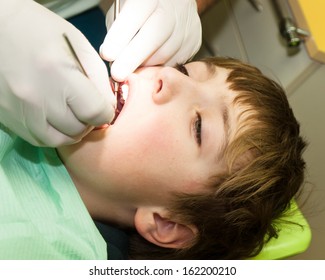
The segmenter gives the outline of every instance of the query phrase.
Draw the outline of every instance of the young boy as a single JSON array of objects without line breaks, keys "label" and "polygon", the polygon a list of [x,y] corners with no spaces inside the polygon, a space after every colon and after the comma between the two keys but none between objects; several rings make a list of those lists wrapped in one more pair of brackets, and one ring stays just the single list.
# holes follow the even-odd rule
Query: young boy
[{"label": "young boy", "polygon": [[[88,135],[78,144],[58,148],[57,152],[65,167],[60,162],[53,150],[32,147],[3,128],[7,146],[1,155],[1,168],[8,184],[0,192],[15,192],[21,205],[27,204],[24,219],[17,216],[13,219],[25,222],[32,218],[41,236],[57,231],[70,237],[69,242],[65,242],[64,238],[50,240],[56,247],[65,248],[57,258],[104,258],[103,242],[91,221],[90,217],[127,228],[137,229],[130,248],[130,258],[197,259],[238,259],[251,257],[260,251],[267,239],[278,235],[273,221],[281,216],[299,189],[303,181],[304,162],[301,156],[305,144],[299,135],[299,126],[289,106],[284,92],[278,85],[261,74],[257,69],[232,59],[215,58],[179,66],[175,68],[165,67],[140,68],[126,80],[129,95],[122,110],[113,125],[95,130]],[[24,183],[12,178],[14,170],[24,171]],[[14,206],[2,203],[1,212],[11,213]],[[27,176],[33,183],[32,191],[26,189]],[[39,194],[32,203],[26,193],[35,193]],[[21,164],[21,158],[26,159],[33,168]],[[86,249],[82,252],[73,244],[77,242]],[[4,245],[0,238],[0,248],[12,246],[8,242]],[[90,215],[84,210],[84,204]],[[20,253],[16,245],[18,258]],[[2,225],[3,232],[7,225]],[[51,227],[51,232],[45,229]]]}]

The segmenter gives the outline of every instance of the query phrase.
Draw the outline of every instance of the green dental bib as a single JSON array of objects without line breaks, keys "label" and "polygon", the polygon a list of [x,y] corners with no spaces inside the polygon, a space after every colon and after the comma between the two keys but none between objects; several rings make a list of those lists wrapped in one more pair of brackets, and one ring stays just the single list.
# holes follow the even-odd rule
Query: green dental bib
[{"label": "green dental bib", "polygon": [[55,149],[35,147],[24,141],[0,124],[0,255],[0,259],[107,259],[106,244],[93,222],[74,185],[67,171],[57,155]]}]

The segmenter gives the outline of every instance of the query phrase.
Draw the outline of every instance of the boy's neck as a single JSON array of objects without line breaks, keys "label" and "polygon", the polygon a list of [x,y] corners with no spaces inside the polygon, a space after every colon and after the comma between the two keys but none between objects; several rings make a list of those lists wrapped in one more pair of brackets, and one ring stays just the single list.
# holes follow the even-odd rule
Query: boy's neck
[{"label": "boy's neck", "polygon": [[105,222],[117,224],[124,227],[134,227],[134,220],[135,208],[131,207],[120,201],[117,197],[111,196],[106,193],[101,193],[95,188],[91,186],[86,184],[88,183],[80,182],[68,167],[67,169],[88,211],[93,219]]},{"label": "boy's neck", "polygon": [[[98,152],[101,148],[97,149],[98,144],[94,145],[90,142],[86,144],[90,147],[85,156],[85,153],[80,153],[84,148],[83,143],[79,143],[69,146],[64,146],[57,148],[58,154],[66,168],[86,207],[92,218],[97,220],[114,223],[118,224],[122,226],[133,227],[134,221],[133,221],[136,208],[133,198],[129,193],[121,192],[121,188],[119,185],[119,180],[115,179],[113,167],[108,168],[99,164]],[[113,176],[105,176],[103,179],[102,174],[107,174]]]}]

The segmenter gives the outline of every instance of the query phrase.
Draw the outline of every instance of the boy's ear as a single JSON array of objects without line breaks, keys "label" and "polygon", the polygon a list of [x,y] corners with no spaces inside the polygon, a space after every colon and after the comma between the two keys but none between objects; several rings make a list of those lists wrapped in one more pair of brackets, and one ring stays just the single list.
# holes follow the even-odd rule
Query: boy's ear
[{"label": "boy's ear", "polygon": [[137,209],[134,220],[136,229],[141,236],[150,242],[157,245],[161,247],[170,248],[183,248],[188,247],[195,238],[197,234],[197,228],[191,225],[185,225],[175,221],[171,219],[168,211],[161,207],[141,207]]}]

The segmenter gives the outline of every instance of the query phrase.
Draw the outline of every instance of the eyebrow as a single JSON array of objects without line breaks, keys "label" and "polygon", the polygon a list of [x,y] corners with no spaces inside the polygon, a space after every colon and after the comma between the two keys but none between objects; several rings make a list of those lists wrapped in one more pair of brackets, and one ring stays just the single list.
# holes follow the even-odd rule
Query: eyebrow
[{"label": "eyebrow", "polygon": [[212,75],[214,75],[216,73],[217,69],[216,70],[216,65],[213,64],[213,63],[206,61],[200,61],[203,62],[205,64],[209,74]]},{"label": "eyebrow", "polygon": [[[230,136],[230,132],[229,115],[229,109],[227,105],[225,103],[222,109],[222,116],[224,128],[224,140],[220,148],[219,147],[219,152],[217,156],[217,159],[220,160],[224,157],[225,151],[227,147]],[[208,61],[204,61],[202,62],[206,65],[208,73],[211,75],[215,75],[217,71],[216,65]]]},{"label": "eyebrow", "polygon": [[229,110],[227,106],[225,104],[222,109],[222,116],[224,128],[224,139],[222,144],[220,148],[219,147],[219,152],[217,156],[217,159],[220,160],[222,159],[225,153],[226,148],[228,144],[229,138],[230,127],[229,122]]}]

